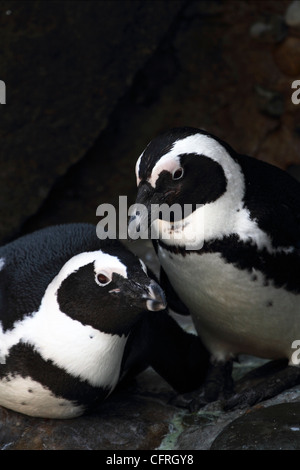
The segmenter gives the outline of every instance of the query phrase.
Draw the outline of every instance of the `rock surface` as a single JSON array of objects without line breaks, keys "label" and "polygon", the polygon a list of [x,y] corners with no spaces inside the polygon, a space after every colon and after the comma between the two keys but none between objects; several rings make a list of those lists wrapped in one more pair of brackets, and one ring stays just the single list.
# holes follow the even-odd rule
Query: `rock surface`
[{"label": "rock surface", "polygon": [[168,29],[182,4],[181,0],[158,2],[138,2],[116,0],[112,2],[102,1],[69,2],[3,1],[0,5],[1,48],[0,52],[1,78],[5,82],[7,93],[6,105],[1,107],[0,137],[1,141],[0,166],[0,239],[11,236],[19,230],[20,225],[39,208],[57,178],[65,173],[69,167],[78,161],[94,143],[100,132],[106,127],[111,113],[120,99],[129,88],[134,76],[152,54]]},{"label": "rock surface", "polygon": [[274,55],[276,63],[281,71],[287,75],[293,77],[297,77],[300,73],[300,38],[292,37],[288,37],[277,49]]},{"label": "rock surface", "polygon": [[138,387],[118,392],[92,414],[70,420],[51,420],[26,417],[14,412],[2,409],[0,411],[0,447],[4,450],[139,450],[154,449],[159,446],[163,437],[168,431],[169,423],[172,419],[175,410],[164,402],[162,390],[156,397],[154,392],[148,391],[148,397],[146,391],[140,392]]},{"label": "rock surface", "polygon": [[[116,392],[92,414],[69,420],[52,420],[27,417],[0,407],[0,449],[5,450],[104,450],[108,451],[135,450],[184,450],[269,449],[275,450],[300,449],[300,422],[299,418],[300,396],[300,386],[296,387],[251,409],[237,410],[230,412],[223,412],[221,401],[210,404],[195,414],[169,404],[174,393],[170,388],[151,368],[136,378],[135,382]],[[245,371],[259,363],[255,358],[243,359],[239,367]]]},{"label": "rock surface", "polygon": [[225,428],[218,436],[211,446],[211,450],[300,450],[300,421],[299,417],[300,407],[300,403],[282,403],[265,408],[263,407],[251,411],[238,418],[228,425]]}]

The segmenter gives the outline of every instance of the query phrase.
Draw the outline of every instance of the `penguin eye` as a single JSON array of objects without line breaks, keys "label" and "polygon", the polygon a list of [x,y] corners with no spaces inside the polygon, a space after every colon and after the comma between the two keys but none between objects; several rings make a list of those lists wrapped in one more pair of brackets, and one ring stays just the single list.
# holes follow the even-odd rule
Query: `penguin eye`
[{"label": "penguin eye", "polygon": [[172,179],[174,180],[178,180],[182,178],[184,173],[184,171],[182,167],[178,167],[180,168],[175,169],[173,173],[172,174]]},{"label": "penguin eye", "polygon": [[97,279],[98,283],[102,286],[104,286],[111,282],[111,280],[108,276],[103,273],[101,273],[97,275]]}]

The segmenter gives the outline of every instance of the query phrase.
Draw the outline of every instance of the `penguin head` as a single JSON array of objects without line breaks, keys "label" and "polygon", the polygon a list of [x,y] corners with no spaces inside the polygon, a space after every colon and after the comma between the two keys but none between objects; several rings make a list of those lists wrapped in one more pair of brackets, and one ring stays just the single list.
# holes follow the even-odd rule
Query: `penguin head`
[{"label": "penguin head", "polygon": [[50,300],[49,308],[54,298],[61,312],[85,325],[89,325],[101,332],[120,335],[127,334],[141,312],[146,310],[157,311],[166,308],[166,304],[164,294],[160,286],[148,276],[144,263],[124,248],[119,249],[116,255],[116,248],[80,253],[67,261],[49,287],[45,297]]},{"label": "penguin head", "polygon": [[[179,211],[167,212],[170,218],[171,227],[174,222],[185,219],[188,225],[187,217],[198,211],[199,215],[203,207],[212,209],[211,215],[206,212],[212,222],[215,217],[220,220],[220,215],[223,224],[231,204],[235,206],[237,201],[241,202],[244,192],[244,180],[239,166],[235,160],[236,153],[229,145],[205,131],[193,128],[175,128],[151,141],[138,159],[136,165],[136,175],[138,190],[136,204],[143,205],[147,208],[147,215],[152,214],[151,220],[147,219],[147,226],[156,219],[164,220],[163,211],[157,212],[157,216],[153,215],[153,207],[165,204],[169,206],[177,205]],[[140,206],[137,206],[136,212],[132,214],[129,226],[129,234],[131,228],[145,221],[140,214]],[[183,211],[186,206],[188,216]],[[219,203],[226,198],[223,205]]]}]

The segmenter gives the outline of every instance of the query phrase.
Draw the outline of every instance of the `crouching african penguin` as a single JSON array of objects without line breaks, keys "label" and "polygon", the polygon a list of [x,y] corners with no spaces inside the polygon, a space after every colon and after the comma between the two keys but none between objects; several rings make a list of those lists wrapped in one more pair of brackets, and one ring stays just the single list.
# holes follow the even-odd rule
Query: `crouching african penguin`
[{"label": "crouching african penguin", "polygon": [[[162,268],[161,285],[165,290],[169,306],[176,311],[191,314],[198,333],[211,355],[212,370],[211,377],[219,369],[225,376],[222,386],[230,384],[232,360],[241,353],[272,359],[286,359],[289,366],[278,372],[276,377],[239,396],[232,396],[227,403],[228,408],[243,404],[251,404],[275,395],[284,389],[300,382],[300,369],[295,358],[293,342],[300,339],[300,184],[285,172],[269,164],[237,153],[225,142],[206,132],[195,128],[176,128],[152,140],[136,162],[136,174],[138,190],[136,203],[146,206],[148,213],[139,209],[132,215],[129,225],[129,233],[151,224],[152,236]],[[206,389],[206,400],[216,400],[220,390],[213,387]],[[181,209],[173,212],[158,210],[163,204]]]},{"label": "crouching african penguin", "polygon": [[[204,375],[208,358],[196,336],[185,333],[165,311],[166,304],[163,290],[148,274],[145,264],[117,241],[98,240],[94,226],[89,224],[70,224],[50,227],[22,237],[0,248],[0,405],[31,416],[51,418],[73,418],[87,411],[109,395],[121,379],[127,375],[138,372],[150,365],[178,390],[196,388],[200,383],[197,374]],[[196,367],[192,359],[195,353],[201,357]]]}]

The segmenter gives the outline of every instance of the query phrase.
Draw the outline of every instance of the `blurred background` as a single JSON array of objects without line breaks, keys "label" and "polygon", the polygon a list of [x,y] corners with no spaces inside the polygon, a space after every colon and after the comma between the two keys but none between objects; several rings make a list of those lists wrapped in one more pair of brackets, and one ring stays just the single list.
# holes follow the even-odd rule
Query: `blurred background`
[{"label": "blurred background", "polygon": [[296,175],[300,167],[300,106],[292,103],[292,82],[300,78],[300,2],[265,0],[196,1],[192,0],[148,1],[141,0],[79,1],[5,1],[0,2],[0,79],[6,83],[6,105],[0,105],[0,242],[4,243],[19,235],[50,224],[83,221],[97,223],[96,208],[101,203],[118,204],[118,195],[128,195],[130,204],[134,202],[136,191],[134,169],[136,160],[149,141],[159,133],[175,126],[191,126],[203,128],[227,141],[238,151],[272,163]]}]

